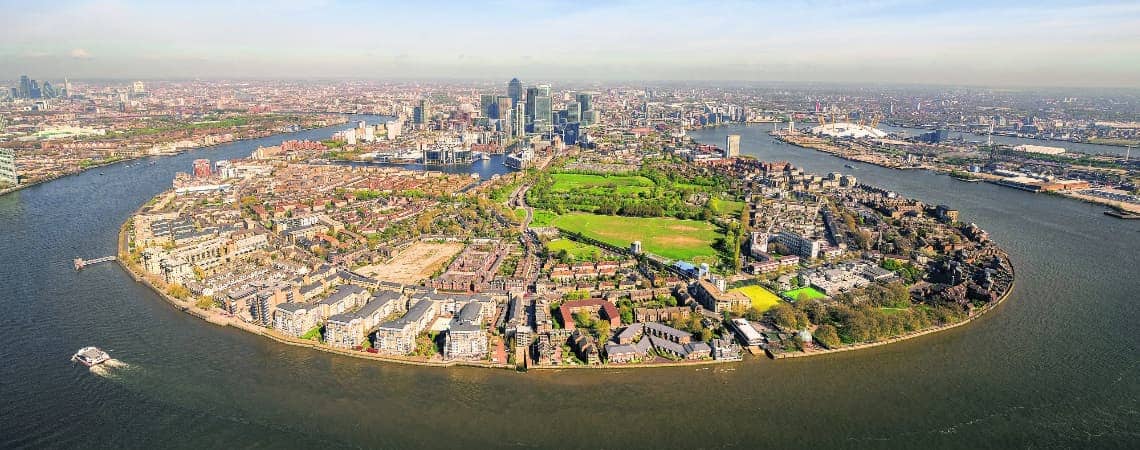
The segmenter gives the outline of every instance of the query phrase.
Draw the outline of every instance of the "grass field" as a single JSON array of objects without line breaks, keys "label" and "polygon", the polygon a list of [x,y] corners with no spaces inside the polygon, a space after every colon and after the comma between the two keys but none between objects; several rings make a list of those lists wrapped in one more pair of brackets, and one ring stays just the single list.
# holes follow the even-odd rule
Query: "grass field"
[{"label": "grass field", "polygon": [[553,254],[565,249],[575,261],[596,261],[601,259],[603,252],[600,248],[587,244],[579,243],[572,240],[563,238],[550,241],[546,245],[547,249]]},{"label": "grass field", "polygon": [[823,293],[814,288],[808,286],[783,292],[782,295],[793,300],[798,300],[801,295],[806,295],[808,300],[821,299],[828,297]]},{"label": "grass field", "polygon": [[710,200],[710,206],[713,211],[718,214],[725,215],[739,216],[745,206],[745,202],[737,201],[715,199]]},{"label": "grass field", "polygon": [[714,240],[720,236],[714,226],[706,222],[683,220],[668,218],[643,218],[573,213],[559,216],[553,220],[553,225],[619,247],[628,247],[631,242],[637,240],[641,241],[645,251],[667,258],[715,263],[717,258],[717,252],[712,246]]},{"label": "grass field", "polygon": [[530,227],[547,227],[552,226],[552,222],[558,216],[551,211],[535,209]]},{"label": "grass field", "polygon": [[765,311],[777,305],[781,300],[777,295],[761,286],[755,285],[750,285],[731,290],[743,293],[751,299],[752,306],[761,311]]},{"label": "grass field", "polygon": [[624,195],[648,191],[655,185],[653,181],[641,176],[607,176],[584,174],[556,173],[551,175],[554,180],[551,190],[555,192],[569,192],[575,190],[582,190],[598,194],[612,191]]}]

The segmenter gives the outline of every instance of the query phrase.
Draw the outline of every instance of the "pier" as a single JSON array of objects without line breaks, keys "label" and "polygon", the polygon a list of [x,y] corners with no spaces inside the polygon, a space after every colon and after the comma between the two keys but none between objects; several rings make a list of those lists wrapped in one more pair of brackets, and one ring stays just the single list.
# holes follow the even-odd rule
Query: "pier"
[{"label": "pier", "polygon": [[113,261],[117,259],[116,256],[112,255],[89,260],[86,260],[82,258],[78,258],[74,259],[75,270],[79,271],[83,269],[88,266],[105,262]]}]

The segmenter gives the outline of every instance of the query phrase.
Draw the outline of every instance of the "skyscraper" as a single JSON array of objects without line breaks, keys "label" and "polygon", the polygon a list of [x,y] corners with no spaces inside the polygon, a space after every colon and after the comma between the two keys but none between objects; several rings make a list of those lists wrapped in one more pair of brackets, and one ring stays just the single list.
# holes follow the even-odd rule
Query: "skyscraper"
[{"label": "skyscraper", "polygon": [[491,118],[497,118],[497,109],[496,96],[492,94],[482,94],[480,97],[480,110],[482,117],[490,119]]},{"label": "skyscraper", "polygon": [[577,100],[580,105],[581,112],[589,111],[593,109],[592,106],[592,94],[586,93],[579,93],[577,96]]},{"label": "skyscraper", "polygon": [[431,117],[430,106],[427,100],[425,99],[419,101],[418,105],[413,108],[413,123],[420,125],[426,124]]},{"label": "skyscraper", "polygon": [[579,102],[573,101],[575,102],[568,102],[566,105],[566,121],[569,123],[573,123],[580,122],[581,118],[581,110]]},{"label": "skyscraper", "polygon": [[517,103],[522,100],[522,84],[517,78],[513,78],[508,84],[508,89],[507,91],[508,95],[511,99],[512,105]]},{"label": "skyscraper", "polygon": [[527,131],[533,132],[533,125],[535,118],[536,105],[535,103],[538,97],[538,89],[535,87],[526,88],[525,109],[525,120]]},{"label": "skyscraper", "polygon": [[31,92],[31,83],[27,75],[22,75],[20,78],[19,93],[18,98],[30,98]]},{"label": "skyscraper", "polygon": [[498,96],[496,99],[496,112],[495,119],[503,120],[507,120],[513,108],[512,99],[508,96]]},{"label": "skyscraper", "polygon": [[727,136],[726,137],[726,141],[725,156],[731,158],[735,157],[739,157],[740,151],[740,144],[741,136],[736,134],[732,134]]},{"label": "skyscraper", "polygon": [[549,87],[545,87],[545,91],[540,87],[539,93],[545,92],[546,95],[539,95],[535,102],[535,110],[534,131],[537,133],[546,133],[552,131],[553,118],[552,115],[552,100],[549,94]]},{"label": "skyscraper", "polygon": [[526,122],[525,106],[523,102],[516,102],[514,106],[514,124],[513,128],[515,137],[523,137],[526,132],[527,120]]}]

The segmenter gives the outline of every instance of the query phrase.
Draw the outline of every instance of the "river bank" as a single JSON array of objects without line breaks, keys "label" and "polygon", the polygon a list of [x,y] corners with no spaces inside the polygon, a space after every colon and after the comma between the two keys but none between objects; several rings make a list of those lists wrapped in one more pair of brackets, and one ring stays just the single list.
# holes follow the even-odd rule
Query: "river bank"
[{"label": "river bank", "polygon": [[1016,273],[1009,287],[997,300],[974,312],[964,319],[958,322],[919,330],[902,335],[875,342],[853,344],[831,349],[826,348],[809,351],[786,352],[775,355],[768,353],[769,357],[774,359],[797,358],[832,354],[849,351],[867,349],[900,342],[956,328],[964,325],[986,314],[1000,305],[1007,299],[1012,292],[1016,284]]},{"label": "river bank", "polygon": [[165,152],[161,154],[147,154],[130,157],[126,157],[82,167],[78,170],[67,172],[6,188],[0,190],[0,197],[5,195],[48,182],[81,174],[92,170],[109,166],[120,163],[127,163],[153,157],[164,157],[175,156],[190,152],[207,150],[214,147],[245,141],[268,138],[279,135],[330,127],[344,124],[348,122],[347,117],[341,116],[344,121],[320,126],[300,127],[297,131],[272,133],[264,136],[252,136],[235,139],[231,141],[196,147],[185,147],[172,152]]},{"label": "river bank", "polygon": [[[201,309],[190,301],[176,298],[158,286],[156,281],[149,277],[133,262],[129,249],[130,220],[121,227],[118,239],[117,260],[121,268],[137,282],[147,287],[176,309],[214,325],[234,328],[273,340],[279,343],[358,358],[418,366],[443,367],[465,366],[504,369],[514,369],[506,364],[497,364],[478,361],[453,360],[449,361],[436,361],[425,359],[402,358],[386,356],[362,351],[333,347],[317,342],[284,335],[273,330],[251,324],[212,309]],[[136,213],[141,212],[141,208]]]},{"label": "river bank", "polygon": [[[924,170],[953,177],[958,168],[949,168],[928,164],[917,166],[909,167],[889,162],[882,158],[864,154],[852,155],[839,149],[821,142],[798,140],[782,135],[773,137],[778,141],[795,147],[813,150],[846,160],[863,163],[894,170]],[[1134,213],[1140,213],[1140,204],[1131,204],[1084,194],[1077,191],[1052,191],[1045,194],[1051,194],[1087,203],[1119,208]],[[1003,177],[982,173],[970,173],[975,179],[999,186],[1035,193],[1043,193],[1004,184],[999,182]]]}]

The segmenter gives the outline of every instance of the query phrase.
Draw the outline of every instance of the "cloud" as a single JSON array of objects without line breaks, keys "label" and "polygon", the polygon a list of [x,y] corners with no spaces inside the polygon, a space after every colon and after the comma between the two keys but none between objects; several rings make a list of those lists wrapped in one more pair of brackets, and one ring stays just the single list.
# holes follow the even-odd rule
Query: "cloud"
[{"label": "cloud", "polygon": [[89,59],[93,57],[87,50],[80,48],[76,48],[70,51],[70,55],[72,58],[79,59]]}]

